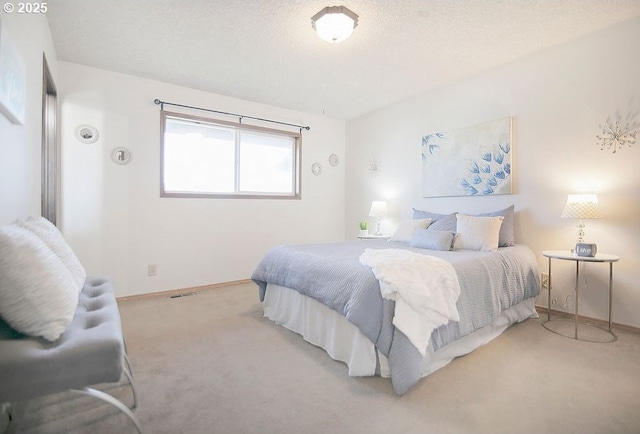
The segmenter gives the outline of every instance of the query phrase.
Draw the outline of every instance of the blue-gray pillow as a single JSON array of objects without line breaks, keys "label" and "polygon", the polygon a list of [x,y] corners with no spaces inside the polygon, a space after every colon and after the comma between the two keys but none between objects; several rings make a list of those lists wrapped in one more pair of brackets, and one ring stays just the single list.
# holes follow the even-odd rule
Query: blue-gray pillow
[{"label": "blue-gray pillow", "polygon": [[413,212],[413,219],[423,219],[428,218],[432,220],[432,222],[428,229],[430,230],[443,231],[447,231],[456,232],[456,227],[457,223],[456,216],[457,213],[445,214],[435,213],[427,211],[419,210],[412,208]]},{"label": "blue-gray pillow", "polygon": [[428,218],[432,220],[432,222],[434,222],[450,215],[451,214],[443,214],[428,212],[429,211],[418,210],[414,208],[412,208],[413,212],[413,219],[424,219]]},{"label": "blue-gray pillow", "polygon": [[435,231],[427,229],[416,229],[410,242],[410,246],[420,248],[434,250],[452,250],[453,241],[455,236],[455,232],[447,231]]},{"label": "blue-gray pillow", "polygon": [[[513,246],[515,244],[514,225],[514,204],[504,209],[488,213],[477,214],[474,216],[487,216],[491,217],[502,216],[504,217],[500,231],[499,238],[499,247]],[[456,213],[450,214],[444,214],[434,213],[413,208],[413,218],[416,219],[432,218],[432,223],[427,230],[436,231],[451,231],[456,232],[457,224]]]},{"label": "blue-gray pillow", "polygon": [[443,231],[456,232],[457,225],[457,221],[456,217],[457,213],[453,213],[445,216],[434,222],[428,227],[429,230],[436,231]]},{"label": "blue-gray pillow", "polygon": [[499,247],[503,247],[512,246],[515,244],[514,227],[514,205],[512,205],[504,209],[488,213],[478,214],[475,216],[484,216],[495,217],[500,216],[504,217],[500,230],[498,243]]}]

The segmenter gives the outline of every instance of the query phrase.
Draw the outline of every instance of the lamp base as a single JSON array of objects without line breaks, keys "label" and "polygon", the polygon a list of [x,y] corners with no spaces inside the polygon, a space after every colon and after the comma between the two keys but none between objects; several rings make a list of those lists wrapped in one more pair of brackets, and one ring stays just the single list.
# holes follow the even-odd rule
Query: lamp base
[{"label": "lamp base", "polygon": [[376,231],[374,233],[375,236],[382,236],[381,227],[381,219],[379,216],[377,219]]},{"label": "lamp base", "polygon": [[584,241],[584,237],[585,233],[584,231],[585,225],[582,219],[579,219],[577,226],[577,243],[583,243]]}]

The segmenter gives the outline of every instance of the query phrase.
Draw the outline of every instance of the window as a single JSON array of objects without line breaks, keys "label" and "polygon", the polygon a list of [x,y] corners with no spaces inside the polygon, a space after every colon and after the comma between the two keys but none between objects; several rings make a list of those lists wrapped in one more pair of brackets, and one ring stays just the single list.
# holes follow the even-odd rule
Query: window
[{"label": "window", "polygon": [[282,198],[300,198],[300,172],[301,134],[198,117],[161,111],[162,134],[161,141],[161,197]]}]

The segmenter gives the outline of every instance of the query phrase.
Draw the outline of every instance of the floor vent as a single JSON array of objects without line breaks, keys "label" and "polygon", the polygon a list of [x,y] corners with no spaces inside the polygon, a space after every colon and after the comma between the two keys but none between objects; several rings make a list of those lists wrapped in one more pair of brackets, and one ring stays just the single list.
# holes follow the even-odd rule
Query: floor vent
[{"label": "floor vent", "polygon": [[168,298],[176,299],[174,298],[182,298],[184,297],[193,296],[197,294],[194,292],[190,292],[192,293],[188,293],[173,295]]}]

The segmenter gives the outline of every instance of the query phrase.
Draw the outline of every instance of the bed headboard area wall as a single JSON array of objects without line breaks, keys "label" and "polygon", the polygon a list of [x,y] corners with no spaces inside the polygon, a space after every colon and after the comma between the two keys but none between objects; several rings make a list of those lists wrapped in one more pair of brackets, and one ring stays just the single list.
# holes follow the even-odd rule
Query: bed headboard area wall
[{"label": "bed headboard area wall", "polygon": [[[467,79],[447,85],[347,122],[346,236],[354,238],[357,234],[357,222],[367,215],[372,200],[387,201],[388,217],[382,221],[383,232],[391,233],[400,221],[411,217],[412,208],[438,213],[460,212],[474,214],[494,211],[515,204],[515,239],[536,251],[540,267],[547,265],[542,250],[572,248],[576,242],[576,220],[560,218],[568,194],[597,193],[604,218],[587,221],[587,242],[598,244],[598,252],[621,256],[615,272],[614,321],[640,328],[640,300],[637,289],[640,274],[635,264],[640,263],[640,254],[630,239],[640,240],[640,183],[640,145],[625,146],[614,153],[612,148],[603,147],[597,136],[602,134],[604,123],[627,119],[637,129],[640,125],[640,57],[620,56],[620,52],[637,52],[640,48],[640,17],[630,20]],[[435,132],[459,131],[463,128],[512,116],[512,194],[486,195],[481,193],[462,197],[423,197],[421,154],[424,136]],[[588,289],[583,296],[592,300],[580,314],[601,319],[607,319],[607,299],[599,287],[609,279],[592,267]],[[569,267],[554,272],[554,282],[566,289],[558,296],[564,298],[572,293],[574,273]],[[377,169],[373,174],[367,164],[373,160]],[[430,143],[433,154],[438,153],[437,142]],[[546,306],[546,301],[539,298],[538,303]]]}]

